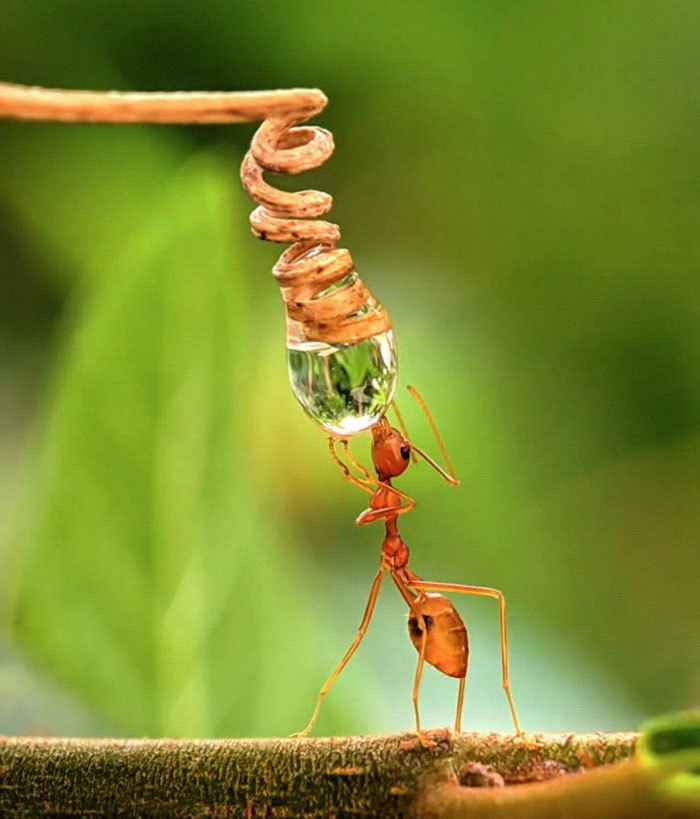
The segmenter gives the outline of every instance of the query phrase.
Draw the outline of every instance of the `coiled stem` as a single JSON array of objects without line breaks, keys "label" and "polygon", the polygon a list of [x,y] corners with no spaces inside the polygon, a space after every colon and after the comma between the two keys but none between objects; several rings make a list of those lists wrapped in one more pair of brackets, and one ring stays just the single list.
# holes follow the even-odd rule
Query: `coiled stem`
[{"label": "coiled stem", "polygon": [[337,225],[319,218],[332,208],[332,197],[324,192],[309,190],[289,193],[270,186],[263,180],[263,172],[295,174],[317,167],[327,160],[335,149],[331,133],[317,126],[298,126],[318,111],[306,112],[267,119],[255,134],[241,167],[241,177],[244,188],[259,205],[250,216],[253,233],[261,239],[293,243],[282,255],[272,271],[281,289],[288,317],[288,341],[295,343],[314,341],[341,344],[354,343],[392,328],[388,312],[372,295],[355,271],[352,257],[348,250],[335,247],[341,233]]},{"label": "coiled stem", "polygon": [[288,318],[288,337],[292,342],[319,341],[342,344],[356,342],[392,328],[387,311],[376,301],[356,273],[350,252],[336,247],[340,234],[337,225],[318,218],[331,210],[332,196],[311,190],[289,193],[274,188],[264,182],[262,172],[294,174],[320,166],[333,152],[332,134],[317,126],[297,127],[324,109],[328,99],[318,89],[297,89],[251,92],[111,92],[39,88],[0,82],[0,118],[77,122],[183,124],[235,123],[263,120],[241,167],[243,186],[259,205],[250,217],[254,233],[263,239],[294,244],[282,254],[273,271],[282,291]]}]

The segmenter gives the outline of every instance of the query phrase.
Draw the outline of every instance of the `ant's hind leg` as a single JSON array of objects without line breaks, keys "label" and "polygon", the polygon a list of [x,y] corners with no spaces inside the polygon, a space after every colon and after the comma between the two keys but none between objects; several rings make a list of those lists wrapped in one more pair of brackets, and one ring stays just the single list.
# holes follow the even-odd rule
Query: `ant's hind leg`
[{"label": "ant's hind leg", "polygon": [[431,748],[435,747],[437,743],[427,737],[421,730],[420,723],[418,699],[419,699],[419,690],[423,667],[424,666],[427,637],[427,629],[424,619],[419,613],[417,616],[422,625],[422,631],[421,642],[418,661],[414,680],[414,684],[412,694],[416,731],[421,744],[425,748]]},{"label": "ant's hind leg", "polygon": [[366,632],[370,621],[385,571],[385,567],[381,567],[373,582],[364,614],[356,637],[337,666],[326,681],[319,693],[315,707],[309,722],[303,731],[292,734],[292,738],[301,738],[307,736],[312,729],[318,715],[323,700],[337,678],[354,653]]},{"label": "ant's hind leg", "polygon": [[455,723],[455,733],[457,734],[461,733],[461,722],[466,676],[460,678],[459,683],[456,714]]},{"label": "ant's hind leg", "polygon": [[452,593],[471,594],[479,596],[488,596],[494,598],[499,602],[500,618],[500,637],[502,668],[502,684],[510,710],[516,734],[523,740],[524,735],[520,727],[511,691],[509,678],[508,647],[506,621],[506,607],[504,595],[499,590],[485,587],[417,580],[411,579],[411,582],[407,584],[409,588],[420,591],[431,591],[446,594]]}]

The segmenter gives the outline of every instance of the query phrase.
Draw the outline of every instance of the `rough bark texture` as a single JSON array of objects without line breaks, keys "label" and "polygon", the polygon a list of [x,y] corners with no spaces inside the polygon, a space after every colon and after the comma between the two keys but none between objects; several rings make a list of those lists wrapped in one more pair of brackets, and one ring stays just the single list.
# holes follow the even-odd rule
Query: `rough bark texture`
[{"label": "rough bark texture", "polygon": [[[513,737],[494,734],[452,734],[444,731],[431,733],[438,745],[429,751],[422,748],[413,734],[320,739],[154,740],[6,738],[0,741],[0,816],[73,815],[300,817],[359,816],[393,817],[416,815],[517,815],[486,810],[512,791],[524,794],[531,788],[554,787],[557,783],[534,785],[515,784],[550,779],[571,779],[572,790],[585,781],[580,771],[625,759],[632,753],[635,741],[633,734],[591,735],[547,735],[532,737],[538,744],[532,749]],[[479,809],[468,799],[477,794]],[[584,802],[590,807],[591,793]]]}]

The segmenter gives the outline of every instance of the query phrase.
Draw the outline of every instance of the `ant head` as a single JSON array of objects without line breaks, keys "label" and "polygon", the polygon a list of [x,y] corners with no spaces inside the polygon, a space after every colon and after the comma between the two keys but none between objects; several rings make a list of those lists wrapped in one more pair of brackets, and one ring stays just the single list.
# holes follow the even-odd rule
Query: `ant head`
[{"label": "ant head", "polygon": [[375,468],[380,480],[396,477],[402,474],[408,466],[411,453],[411,446],[407,439],[396,429],[390,426],[386,420],[384,420],[372,428],[373,441],[372,446],[372,458]]}]

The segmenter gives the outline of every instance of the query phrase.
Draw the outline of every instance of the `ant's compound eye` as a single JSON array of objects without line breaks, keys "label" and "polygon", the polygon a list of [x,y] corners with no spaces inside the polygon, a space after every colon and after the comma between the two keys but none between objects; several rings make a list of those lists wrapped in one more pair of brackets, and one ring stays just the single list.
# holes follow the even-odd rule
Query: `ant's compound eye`
[{"label": "ant's compound eye", "polygon": [[407,445],[403,445],[400,450],[400,454],[404,460],[408,460],[410,456],[410,447]]}]

